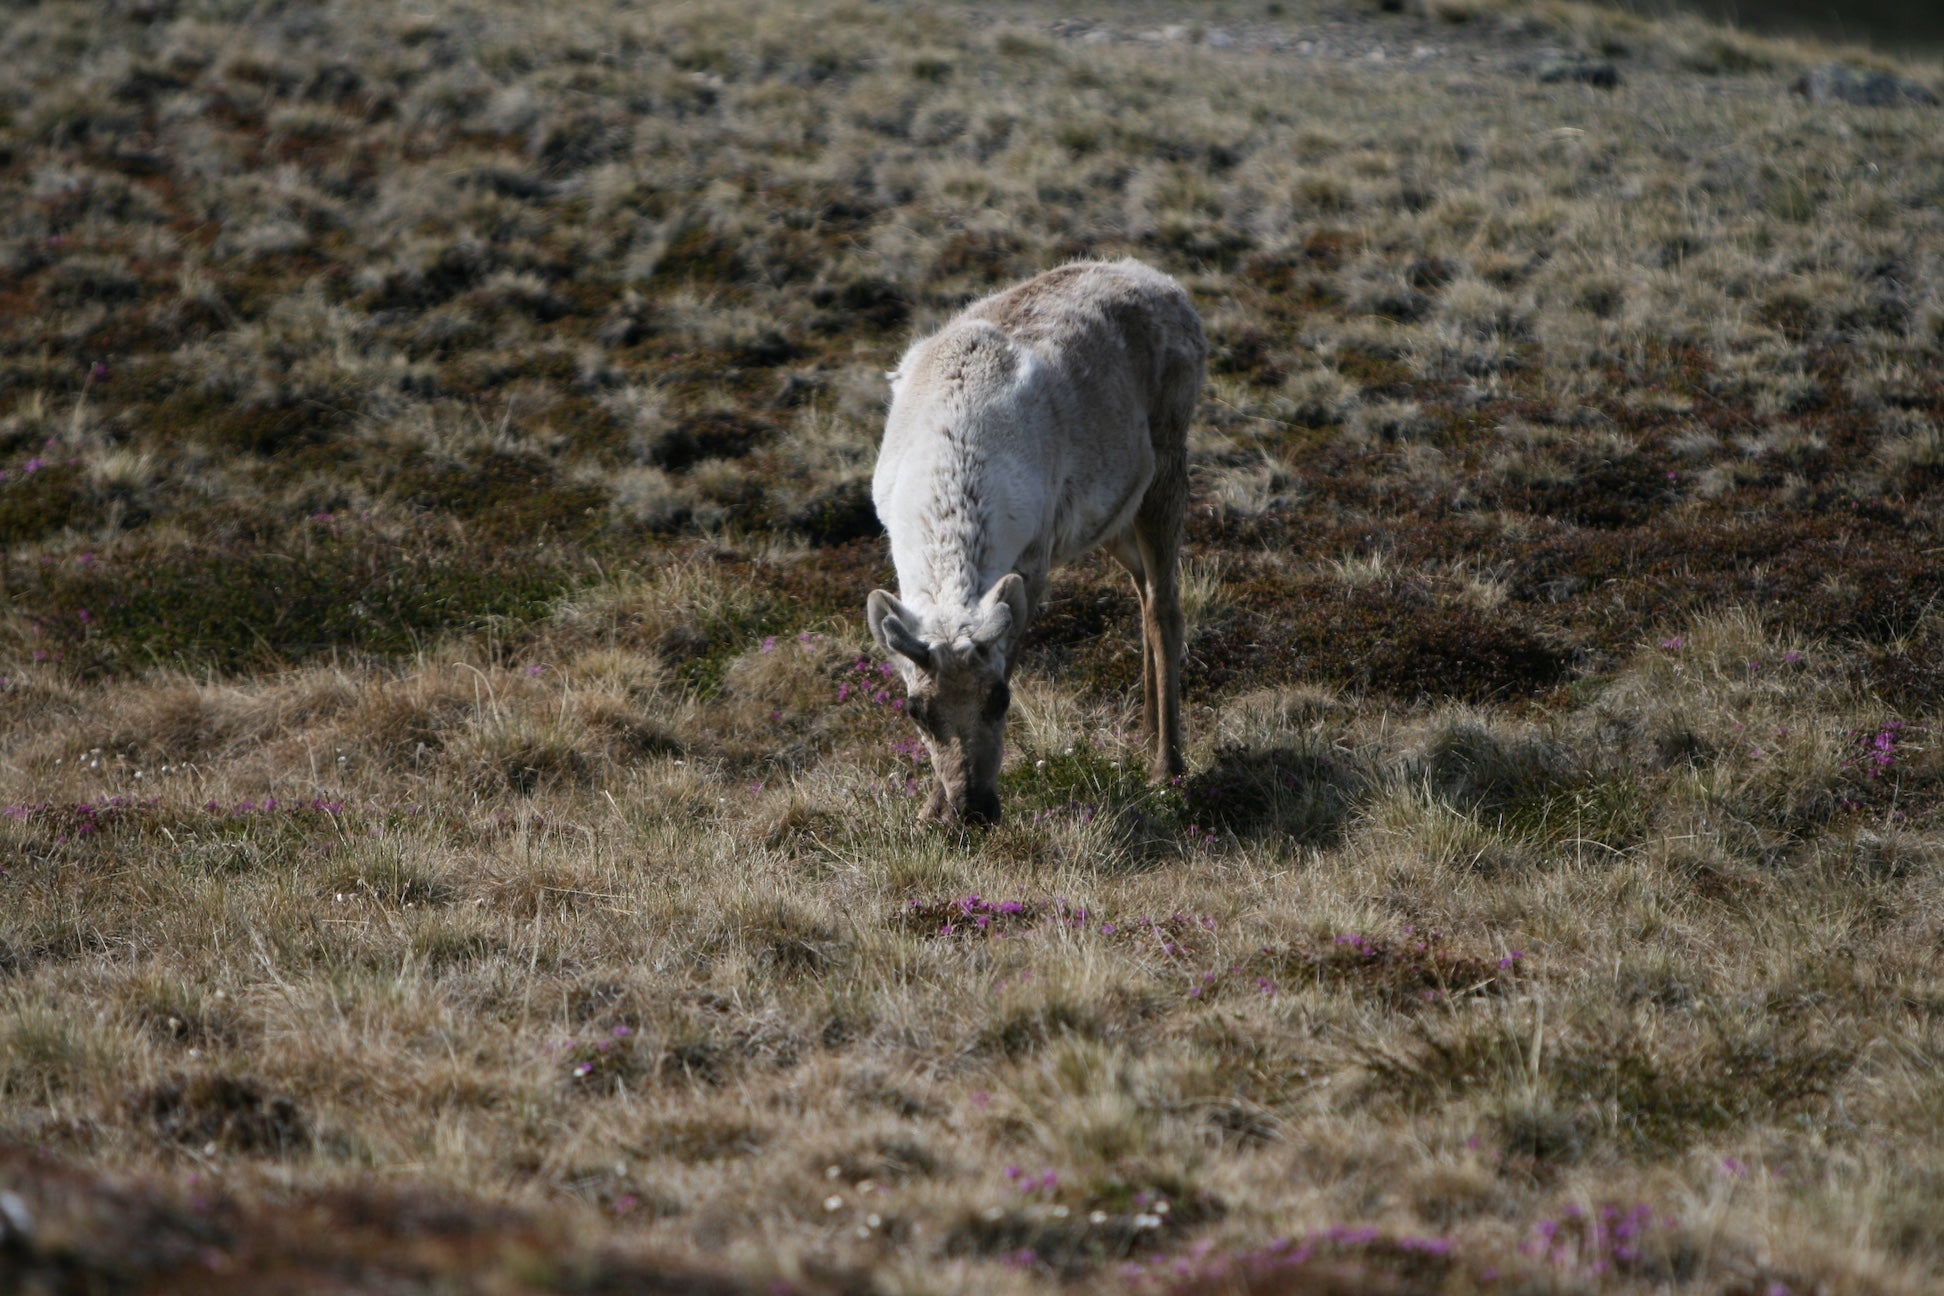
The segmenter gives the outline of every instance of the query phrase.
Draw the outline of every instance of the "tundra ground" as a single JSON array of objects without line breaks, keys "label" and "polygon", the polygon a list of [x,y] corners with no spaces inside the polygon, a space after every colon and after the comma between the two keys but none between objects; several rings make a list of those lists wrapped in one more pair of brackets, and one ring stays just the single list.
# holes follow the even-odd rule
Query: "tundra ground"
[{"label": "tundra ground", "polygon": [[[1924,1293],[1944,1281],[1944,568],[1944,137],[1938,108],[1815,103],[1789,87],[1832,50],[1550,3],[1140,8],[713,5],[43,2],[0,28],[0,1141],[0,1281],[35,1290],[732,1290],[1030,1292],[1062,1285],[1266,1293]],[[1186,779],[1142,785],[1135,600],[1104,560],[1062,574],[1016,681],[1001,827],[965,837],[918,827],[923,753],[862,627],[864,594],[891,577],[866,493],[889,367],[904,344],[976,295],[1072,257],[1132,254],[1180,277],[1208,323],[1213,371],[1193,440]]]}]

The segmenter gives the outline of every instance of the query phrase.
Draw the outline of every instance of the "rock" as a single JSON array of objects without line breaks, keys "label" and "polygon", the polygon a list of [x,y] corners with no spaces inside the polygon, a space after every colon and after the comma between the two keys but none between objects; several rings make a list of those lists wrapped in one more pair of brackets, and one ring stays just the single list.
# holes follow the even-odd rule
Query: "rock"
[{"label": "rock", "polygon": [[1794,91],[1817,103],[1839,102],[1872,107],[1893,107],[1909,105],[1939,106],[1940,98],[1924,85],[1884,72],[1833,62],[1824,65],[1798,79],[1793,86]]},{"label": "rock", "polygon": [[1549,84],[1575,82],[1606,90],[1616,89],[1622,82],[1618,68],[1610,62],[1596,62],[1581,58],[1551,57],[1541,61],[1536,68],[1537,79],[1542,83]]}]

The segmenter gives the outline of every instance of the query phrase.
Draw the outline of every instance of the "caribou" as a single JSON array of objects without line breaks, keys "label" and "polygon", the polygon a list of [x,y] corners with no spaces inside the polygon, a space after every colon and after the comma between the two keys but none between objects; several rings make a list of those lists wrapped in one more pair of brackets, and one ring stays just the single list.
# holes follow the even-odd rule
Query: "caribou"
[{"label": "caribou", "polygon": [[906,710],[919,729],[936,773],[925,815],[947,823],[992,824],[999,818],[998,781],[1013,667],[1054,568],[1102,547],[1132,574],[1141,614],[1144,735],[1151,749],[1151,778],[1162,783],[1182,773],[1179,691],[1184,629],[1176,573],[1187,499],[1186,436],[1203,381],[1206,345],[1200,321],[1184,291],[1171,277],[1131,259],[1065,265],[971,304],[935,333],[911,345],[890,377],[891,400],[871,493],[889,538],[899,591],[873,590],[865,607],[871,635],[900,669],[908,693]]}]

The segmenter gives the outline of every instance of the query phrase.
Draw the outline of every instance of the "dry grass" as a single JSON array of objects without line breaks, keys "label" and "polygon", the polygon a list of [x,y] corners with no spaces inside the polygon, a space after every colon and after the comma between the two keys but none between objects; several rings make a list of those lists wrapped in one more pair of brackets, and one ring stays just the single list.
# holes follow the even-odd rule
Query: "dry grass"
[{"label": "dry grass", "polygon": [[[1454,0],[1419,4],[956,12],[860,6],[281,6],[45,3],[12,16],[0,47],[0,1033],[0,1280],[164,1290],[737,1290],[1027,1292],[1063,1284],[1255,1293],[1923,1293],[1944,1278],[1944,840],[1939,708],[1944,159],[1934,110],[1813,105],[1787,89],[1827,49],[1565,4]],[[1179,274],[1209,321],[1212,376],[1192,450],[1190,776],[1158,792],[1139,779],[1133,598],[1104,560],[1061,575],[1017,682],[1002,826],[975,838],[919,830],[920,750],[862,633],[862,595],[891,578],[866,494],[888,367],[906,340],[988,288],[1075,255],[1127,253]],[[1538,77],[1611,61],[1619,86]]]}]

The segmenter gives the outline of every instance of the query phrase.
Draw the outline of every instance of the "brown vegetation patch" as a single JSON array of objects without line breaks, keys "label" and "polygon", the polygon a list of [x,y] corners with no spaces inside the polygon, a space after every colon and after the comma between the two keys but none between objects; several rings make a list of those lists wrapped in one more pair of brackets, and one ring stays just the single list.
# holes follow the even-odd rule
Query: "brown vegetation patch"
[{"label": "brown vegetation patch", "polygon": [[1078,1193],[1059,1192],[1057,1196],[1075,1200],[991,1208],[962,1220],[947,1236],[942,1247],[945,1255],[1005,1256],[1017,1269],[1042,1270],[1069,1280],[1177,1243],[1197,1227],[1224,1217],[1227,1208],[1219,1198],[1204,1190],[1187,1189],[1175,1182],[1139,1186],[1116,1180],[1093,1185]]},{"label": "brown vegetation patch", "polygon": [[646,449],[648,461],[678,472],[706,459],[736,458],[745,455],[773,433],[773,427],[764,421],[729,411],[703,411],[682,419]]},{"label": "brown vegetation patch", "polygon": [[[1943,857],[1934,564],[1944,504],[1935,110],[1819,104],[1787,94],[1814,49],[1562,0],[1317,0],[1144,15],[756,3],[438,7],[39,3],[9,7],[0,74],[0,1079],[0,1136],[170,1178],[119,1182],[0,1149],[0,1287],[134,1291],[741,1291],[714,1256],[812,1292],[919,1285],[1021,1293],[1079,1284],[1342,1295],[1500,1290],[1899,1296],[1940,1286],[1936,876]],[[978,294],[1071,258],[1133,254],[1181,278],[1207,322],[1212,372],[1192,434],[1185,779],[1151,788],[1140,752],[1136,600],[1105,556],[1063,571],[1017,665],[1000,828],[968,835],[919,829],[921,750],[862,620],[864,594],[896,583],[868,491],[889,369],[916,331]],[[1647,113],[1615,113],[1540,74],[1598,59]],[[1620,1253],[1605,1206],[1652,1209],[1654,1239]],[[1189,1227],[1204,1182],[1234,1209]]]},{"label": "brown vegetation patch", "polygon": [[344,1293],[415,1288],[427,1283],[523,1293],[636,1291],[678,1296],[743,1296],[783,1290],[804,1294],[858,1290],[854,1279],[840,1276],[765,1284],[678,1262],[590,1244],[559,1219],[429,1188],[343,1189],[248,1200],[221,1190],[188,1194],[142,1179],[119,1181],[13,1146],[0,1151],[0,1181],[17,1193],[32,1232],[4,1235],[7,1272],[27,1290],[138,1290],[158,1296],[236,1296],[268,1290]]},{"label": "brown vegetation patch", "polygon": [[1321,578],[1261,571],[1235,584],[1231,608],[1198,633],[1191,651],[1197,667],[1193,692],[1212,693],[1240,687],[1318,678],[1359,690],[1407,698],[1452,697],[1475,701],[1543,692],[1565,678],[1573,655],[1539,637],[1527,624],[1504,613],[1482,611],[1466,603],[1411,588],[1348,591]]},{"label": "brown vegetation patch", "polygon": [[1611,456],[1586,453],[1565,458],[1524,474],[1525,480],[1507,480],[1497,501],[1503,506],[1550,517],[1579,526],[1603,528],[1630,528],[1643,526],[1678,498],[1673,472],[1662,457],[1638,453]]},{"label": "brown vegetation patch", "polygon": [[[1496,958],[1470,955],[1450,947],[1445,933],[1408,930],[1395,939],[1349,933],[1309,948],[1266,949],[1246,960],[1242,973],[1258,973],[1256,988],[1286,990],[1307,983],[1343,988],[1374,999],[1394,1011],[1412,1011],[1473,995],[1508,996],[1515,994],[1525,976],[1522,952],[1510,952]],[[1260,977],[1272,978],[1266,986]]]},{"label": "brown vegetation patch", "polygon": [[459,462],[420,461],[401,470],[388,485],[403,503],[482,523],[496,535],[512,540],[536,538],[550,531],[581,532],[591,530],[608,499],[605,490],[561,482],[553,464],[537,456],[490,453],[472,460]]},{"label": "brown vegetation patch", "polygon": [[308,1146],[311,1137],[308,1123],[297,1103],[287,1096],[266,1093],[258,1082],[246,1077],[206,1074],[172,1081],[141,1093],[134,1101],[156,1134],[164,1140],[208,1151],[218,1148],[245,1154],[288,1154]]},{"label": "brown vegetation patch", "polygon": [[1533,604],[1577,603],[1561,610],[1586,634],[1604,647],[1619,648],[1642,639],[1654,624],[1711,608],[1743,606],[1786,617],[1797,630],[1882,640],[1908,629],[1944,589],[1944,578],[1890,526],[1859,527],[1837,517],[1777,517],[1755,522],[1722,521],[1668,522],[1650,529],[1598,532],[1560,529],[1538,538],[1516,561],[1511,584],[1518,597]]}]

